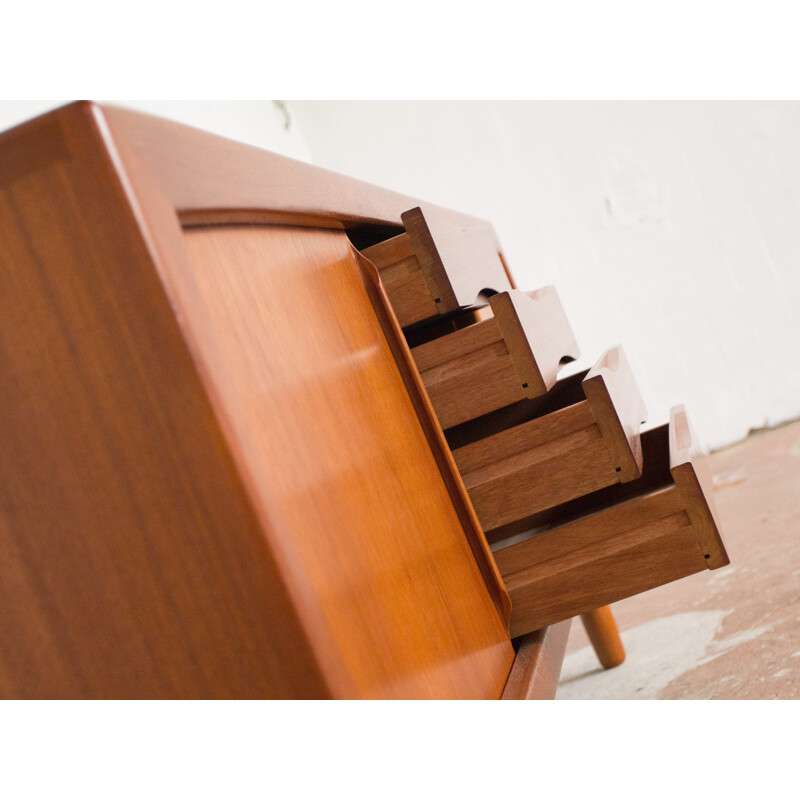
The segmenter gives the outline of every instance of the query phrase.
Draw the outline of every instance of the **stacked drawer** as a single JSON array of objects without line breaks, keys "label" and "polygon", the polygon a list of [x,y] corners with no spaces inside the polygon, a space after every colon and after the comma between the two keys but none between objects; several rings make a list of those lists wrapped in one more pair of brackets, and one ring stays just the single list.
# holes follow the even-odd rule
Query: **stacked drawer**
[{"label": "stacked drawer", "polygon": [[702,570],[728,564],[715,515],[711,488],[684,408],[673,408],[669,424],[640,434],[646,411],[622,348],[608,349],[590,370],[558,380],[559,368],[580,355],[568,321],[553,286],[526,293],[511,289],[491,294],[487,306],[443,310],[419,263],[440,262],[445,270],[459,270],[458,263],[443,263],[440,254],[419,251],[436,247],[434,240],[418,243],[403,234],[362,251],[377,267],[470,498],[512,599],[511,635],[518,636]]},{"label": "stacked drawer", "polygon": [[546,288],[527,294],[514,290],[492,296],[489,300],[491,315],[452,333],[413,347],[412,353],[442,427],[447,429],[527,398],[532,399],[545,394],[555,383],[560,365],[579,357],[579,352],[554,287]]}]

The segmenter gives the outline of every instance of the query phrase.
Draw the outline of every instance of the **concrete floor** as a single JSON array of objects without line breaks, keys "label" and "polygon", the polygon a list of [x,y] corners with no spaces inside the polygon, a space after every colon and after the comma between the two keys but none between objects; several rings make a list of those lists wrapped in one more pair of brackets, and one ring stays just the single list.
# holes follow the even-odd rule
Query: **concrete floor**
[{"label": "concrete floor", "polygon": [[613,608],[628,655],[621,667],[606,671],[599,666],[579,621],[573,623],[556,699],[800,699],[800,421],[776,429],[751,435],[747,440],[710,456],[721,529],[731,563],[728,567],[695,575],[615,604]]}]

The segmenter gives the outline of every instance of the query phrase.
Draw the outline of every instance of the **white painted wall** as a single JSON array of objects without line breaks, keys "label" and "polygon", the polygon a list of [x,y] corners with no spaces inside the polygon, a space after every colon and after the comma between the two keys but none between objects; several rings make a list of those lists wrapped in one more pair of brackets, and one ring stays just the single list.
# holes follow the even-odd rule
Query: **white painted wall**
[{"label": "white painted wall", "polygon": [[[576,369],[591,365],[607,346],[623,343],[655,425],[665,420],[670,406],[684,401],[705,444],[715,448],[744,437],[750,429],[800,417],[800,103],[594,103],[288,102],[291,124],[286,131],[284,114],[270,101],[125,101],[113,102],[164,116],[492,220],[521,289],[556,284],[584,354]],[[63,102],[57,100],[0,102],[0,131]]]},{"label": "white painted wall", "polygon": [[584,354],[579,366],[590,366],[606,347],[620,342],[628,354],[650,413],[650,426],[667,420],[670,405],[685,402],[701,440],[715,448],[744,437],[750,429],[800,417],[800,103],[291,102],[289,108],[306,141],[314,163],[491,220],[521,289],[555,283]]}]

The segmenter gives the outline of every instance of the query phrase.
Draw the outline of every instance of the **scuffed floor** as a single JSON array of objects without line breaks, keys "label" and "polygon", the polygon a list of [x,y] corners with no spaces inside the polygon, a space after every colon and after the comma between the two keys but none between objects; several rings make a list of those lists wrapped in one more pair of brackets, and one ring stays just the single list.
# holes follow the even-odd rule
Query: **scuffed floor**
[{"label": "scuffed floor", "polygon": [[720,522],[731,566],[701,573],[615,604],[613,608],[627,653],[626,663],[612,670],[602,671],[578,621],[573,624],[556,699],[800,699],[800,421],[777,429],[752,435],[744,442],[710,456]]}]

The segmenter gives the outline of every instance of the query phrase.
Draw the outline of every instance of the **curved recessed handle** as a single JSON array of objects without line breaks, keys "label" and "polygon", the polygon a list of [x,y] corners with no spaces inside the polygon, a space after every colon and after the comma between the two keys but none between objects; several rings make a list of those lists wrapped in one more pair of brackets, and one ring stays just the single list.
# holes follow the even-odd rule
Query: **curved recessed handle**
[{"label": "curved recessed handle", "polygon": [[640,436],[640,426],[647,416],[645,406],[622,348],[618,346],[606,351],[582,381],[583,390],[590,404],[600,431],[622,482],[633,480],[642,475],[642,450]]},{"label": "curved recessed handle", "polygon": [[515,290],[500,293],[491,297],[489,301],[494,316],[507,347],[515,370],[528,398],[535,398],[547,392],[556,382],[558,372],[563,364],[580,356],[579,349],[555,287],[547,286],[532,292],[527,293]]},{"label": "curved recessed handle", "polygon": [[401,218],[439,314],[475,304],[480,295],[487,289],[497,293],[512,288],[507,272],[499,253],[499,245],[493,227],[486,221],[453,212],[428,204],[402,212]]}]

